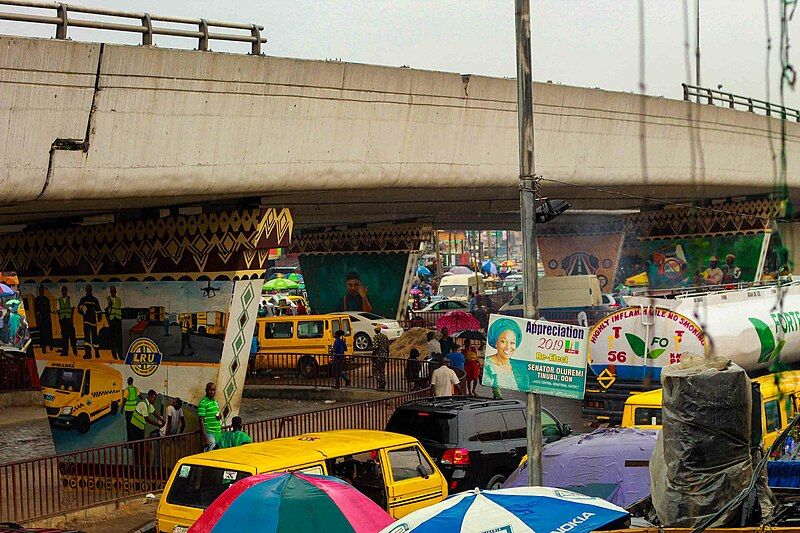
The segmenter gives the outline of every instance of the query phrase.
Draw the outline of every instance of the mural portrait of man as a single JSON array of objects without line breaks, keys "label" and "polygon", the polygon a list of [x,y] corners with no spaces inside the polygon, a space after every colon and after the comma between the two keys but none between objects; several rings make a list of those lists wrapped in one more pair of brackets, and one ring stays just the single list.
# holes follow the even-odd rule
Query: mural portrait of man
[{"label": "mural portrait of man", "polygon": [[359,273],[355,271],[350,271],[346,277],[346,282],[347,292],[343,297],[341,311],[351,311],[372,312],[372,306],[368,298],[367,292],[365,287],[361,281]]}]

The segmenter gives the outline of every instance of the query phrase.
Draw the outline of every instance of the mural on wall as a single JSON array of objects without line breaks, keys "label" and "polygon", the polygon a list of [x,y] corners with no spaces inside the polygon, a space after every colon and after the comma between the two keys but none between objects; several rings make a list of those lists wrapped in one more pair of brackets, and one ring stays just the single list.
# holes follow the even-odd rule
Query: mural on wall
[{"label": "mural on wall", "polygon": [[33,348],[55,447],[58,453],[132,440],[157,434],[159,429],[148,424],[145,428],[135,426],[131,410],[151,389],[157,392],[157,412],[163,413],[166,405],[180,398],[186,423],[185,432],[198,429],[194,408],[203,396],[205,384],[210,381],[219,383],[217,400],[226,419],[237,413],[246,367],[247,349],[242,359],[243,344],[248,346],[254,329],[260,280],[231,282],[225,281],[152,282],[23,283],[19,292],[29,315],[29,326],[35,334]]},{"label": "mural on wall", "polygon": [[394,254],[341,254],[300,256],[300,263],[304,276],[307,294],[315,313],[328,313],[342,311],[359,311],[370,312],[386,317],[395,318],[402,298],[402,291],[408,263],[408,254],[392,253]]},{"label": "mural on wall", "polygon": [[610,292],[614,281],[624,236],[621,232],[612,234],[582,235],[563,235],[539,236],[537,240],[545,270],[545,276],[597,275],[601,288],[605,292]]},{"label": "mural on wall", "polygon": [[657,289],[709,285],[719,285],[758,281],[770,234],[765,232],[745,235],[728,235],[693,237],[644,241],[640,243],[641,254],[645,263],[651,288]]}]

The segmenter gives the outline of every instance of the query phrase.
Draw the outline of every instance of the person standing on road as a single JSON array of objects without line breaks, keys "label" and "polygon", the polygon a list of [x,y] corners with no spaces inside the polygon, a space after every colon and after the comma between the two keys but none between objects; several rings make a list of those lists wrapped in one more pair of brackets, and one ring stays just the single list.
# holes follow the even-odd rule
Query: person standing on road
[{"label": "person standing on road", "polygon": [[461,394],[460,382],[455,372],[449,366],[450,360],[446,356],[442,361],[441,367],[434,371],[431,377],[431,386],[434,390],[434,396],[438,397],[453,396],[455,388]]},{"label": "person standing on road", "polygon": [[465,365],[465,371],[466,395],[475,397],[477,396],[476,391],[477,385],[480,378],[481,366],[477,354],[471,353],[467,357]]},{"label": "person standing on road", "polygon": [[386,364],[389,353],[389,342],[388,337],[381,332],[380,324],[374,327],[375,334],[373,340],[372,372],[373,376],[376,380],[378,390],[386,390]]},{"label": "person standing on road", "polygon": [[412,348],[409,353],[409,357],[406,363],[405,373],[405,377],[411,386],[411,390],[418,390],[420,386],[421,361],[419,360],[420,354],[416,348]]},{"label": "person standing on road", "polygon": [[242,419],[238,416],[232,417],[232,430],[228,431],[222,432],[218,445],[220,449],[237,447],[245,444],[252,443],[252,439],[247,433],[243,431]]},{"label": "person standing on road", "polygon": [[466,353],[459,352],[458,349],[455,345],[451,347],[451,352],[448,354],[444,354],[450,361],[450,366],[455,369],[464,370],[465,365]]},{"label": "person standing on road", "polygon": [[35,315],[39,332],[39,343],[43,354],[49,349],[56,349],[53,343],[51,307],[50,299],[45,294],[45,287],[40,285],[38,291],[38,295],[35,299],[34,303],[35,309]]},{"label": "person standing on road", "polygon": [[345,370],[346,366],[345,353],[347,349],[346,342],[343,338],[344,336],[344,331],[339,330],[334,333],[335,338],[332,349],[333,351],[333,358],[335,381],[334,388],[339,389],[341,380],[343,380],[346,387],[350,387],[350,379]]},{"label": "person standing on road", "polygon": [[435,334],[432,330],[427,333],[427,345],[429,354],[432,358],[439,354],[443,354],[441,345],[437,339],[436,341]]},{"label": "person standing on road", "polygon": [[204,451],[206,452],[214,449],[221,435],[221,415],[217,401],[214,399],[216,392],[216,386],[214,382],[207,382],[205,390],[206,394],[200,401],[197,408],[197,415],[201,422],[200,426],[204,444]]},{"label": "person standing on road", "polygon": [[117,290],[115,286],[110,287],[110,294],[107,298],[107,302],[106,311],[110,328],[110,339],[112,358],[115,359],[124,360],[125,356],[123,352],[122,310],[122,304],[121,299],[117,294]]},{"label": "person standing on road", "polygon": [[68,290],[66,286],[61,286],[61,296],[58,300],[58,304],[59,324],[61,332],[62,344],[62,350],[60,355],[65,356],[69,355],[69,347],[71,346],[74,354],[77,355],[76,338],[73,320],[74,309],[73,309],[70,298],[68,295]]},{"label": "person standing on road", "polygon": [[134,427],[132,424],[132,418],[133,414],[136,409],[139,402],[139,390],[133,385],[134,381],[133,377],[128,377],[127,382],[127,386],[125,390],[125,403],[124,408],[126,424],[127,441],[136,440],[132,438],[132,431]]},{"label": "person standing on road", "polygon": [[143,440],[145,437],[145,428],[148,423],[158,428],[163,427],[164,421],[160,414],[155,412],[155,403],[157,399],[157,393],[151,388],[147,394],[146,398],[139,401],[132,415],[131,423],[133,427],[131,432],[132,440]]},{"label": "person standing on road", "polygon": [[93,295],[92,286],[87,284],[85,288],[85,295],[80,299],[78,307],[79,311],[83,318],[83,338],[85,354],[83,359],[91,359],[93,348],[96,359],[100,357],[99,350],[99,344],[97,336],[97,330],[98,316],[101,311],[101,307],[97,298]]},{"label": "person standing on road", "polygon": [[182,400],[179,398],[173,398],[167,405],[164,416],[165,422],[160,431],[160,436],[178,435],[185,431],[185,420],[182,408]]},{"label": "person standing on road", "polygon": [[441,337],[439,341],[441,352],[444,355],[451,353],[452,349],[455,344],[449,334],[448,329],[443,327],[441,331]]}]

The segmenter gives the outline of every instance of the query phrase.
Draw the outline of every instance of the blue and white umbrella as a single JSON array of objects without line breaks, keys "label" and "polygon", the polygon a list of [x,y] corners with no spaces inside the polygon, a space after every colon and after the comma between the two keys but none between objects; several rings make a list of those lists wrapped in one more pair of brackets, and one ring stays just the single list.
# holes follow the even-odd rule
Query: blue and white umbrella
[{"label": "blue and white umbrella", "polygon": [[415,511],[382,530],[381,533],[437,533],[441,532],[466,533],[524,533],[560,531],[574,533],[590,532],[613,524],[621,528],[628,527],[629,513],[624,509],[598,498],[586,496],[562,489],[542,487],[522,487],[516,488],[483,491],[475,490],[454,495],[435,505]]}]

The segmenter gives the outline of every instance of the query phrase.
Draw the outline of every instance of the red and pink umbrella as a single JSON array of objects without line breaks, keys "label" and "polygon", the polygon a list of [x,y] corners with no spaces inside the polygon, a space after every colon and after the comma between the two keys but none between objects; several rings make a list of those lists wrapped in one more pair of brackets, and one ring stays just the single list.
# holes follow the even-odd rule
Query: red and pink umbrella
[{"label": "red and pink umbrella", "polygon": [[444,328],[451,332],[454,331],[466,331],[464,330],[476,331],[480,330],[480,324],[478,320],[467,312],[461,311],[451,311],[446,313],[436,321],[436,329],[440,331]]},{"label": "red and pink umbrella", "polygon": [[227,533],[248,531],[268,533],[286,533],[300,531],[307,533],[376,533],[393,522],[392,518],[375,503],[346,482],[334,477],[296,473],[271,473],[247,477],[233,484],[208,507],[190,529],[190,533]]}]

